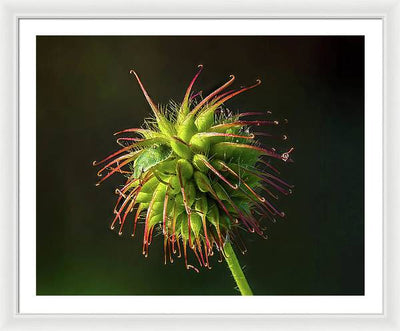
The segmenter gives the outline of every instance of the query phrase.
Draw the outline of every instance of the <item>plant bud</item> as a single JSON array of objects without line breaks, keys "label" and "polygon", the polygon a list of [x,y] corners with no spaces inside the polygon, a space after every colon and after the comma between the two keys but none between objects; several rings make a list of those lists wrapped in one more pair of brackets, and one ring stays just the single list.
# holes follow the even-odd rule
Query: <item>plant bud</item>
[{"label": "plant bud", "polygon": [[209,192],[209,190],[211,186],[211,184],[208,178],[204,173],[197,171],[195,171],[194,174],[194,178],[197,186],[201,192]]},{"label": "plant bud", "polygon": [[193,167],[190,162],[184,159],[181,159],[177,161],[176,166],[177,173],[179,174],[180,171],[182,178],[186,179],[190,179],[192,177],[193,173]]}]

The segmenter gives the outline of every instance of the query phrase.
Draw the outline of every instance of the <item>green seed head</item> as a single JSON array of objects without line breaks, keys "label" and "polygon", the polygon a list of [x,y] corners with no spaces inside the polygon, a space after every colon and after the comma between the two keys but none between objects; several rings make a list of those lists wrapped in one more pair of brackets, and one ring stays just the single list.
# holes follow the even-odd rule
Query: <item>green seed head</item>
[{"label": "green seed head", "polygon": [[[277,176],[277,171],[270,162],[274,159],[282,161],[291,161],[290,154],[293,148],[283,153],[262,147],[256,140],[256,134],[250,132],[251,127],[276,126],[279,122],[265,119],[247,120],[247,117],[265,115],[261,113],[243,113],[233,114],[225,107],[225,103],[235,96],[259,85],[261,81],[251,86],[225,92],[226,88],[232,84],[235,78],[231,76],[228,82],[204,98],[199,95],[192,95],[192,88],[203,67],[199,65],[199,70],[189,85],[181,104],[171,103],[165,108],[158,107],[149,96],[136,72],[132,70],[154,114],[154,121],[146,123],[144,128],[127,129],[116,133],[130,135],[116,140],[123,147],[99,163],[94,161],[94,165],[104,164],[98,175],[108,172],[98,184],[116,172],[123,174],[126,178],[126,183],[116,190],[118,198],[114,211],[115,216],[111,226],[112,230],[118,223],[120,235],[128,217],[132,213],[134,235],[137,223],[144,221],[143,254],[147,256],[154,230],[162,232],[164,239],[165,263],[168,257],[172,263],[174,254],[184,255],[186,268],[198,269],[188,263],[186,250],[191,249],[194,253],[200,266],[210,267],[209,259],[215,248],[222,254],[225,241],[236,239],[241,243],[240,233],[242,229],[263,235],[260,219],[264,218],[274,220],[276,216],[283,217],[285,213],[278,211],[270,200],[276,198],[277,193],[290,194],[292,187]],[[271,136],[265,133],[258,133],[264,135]]]}]

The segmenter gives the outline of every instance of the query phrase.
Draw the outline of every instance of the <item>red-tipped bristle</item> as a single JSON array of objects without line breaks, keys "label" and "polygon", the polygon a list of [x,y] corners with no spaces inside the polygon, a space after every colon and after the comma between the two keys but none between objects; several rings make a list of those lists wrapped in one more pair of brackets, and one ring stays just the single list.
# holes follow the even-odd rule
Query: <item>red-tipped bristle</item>
[{"label": "red-tipped bristle", "polygon": [[266,204],[278,215],[282,217],[284,217],[284,213],[279,211],[267,200],[266,199],[265,204]]},{"label": "red-tipped bristle", "polygon": [[241,113],[237,115],[240,119],[240,117],[253,116],[261,116],[266,115],[265,113],[261,112],[243,112],[245,113]]},{"label": "red-tipped bristle", "polygon": [[155,191],[152,196],[152,198],[149,204],[149,206],[147,210],[145,221],[144,237],[143,244],[143,255],[144,253],[147,257],[146,252],[147,251],[146,249],[148,246],[149,227],[150,216],[152,211],[156,196]]},{"label": "red-tipped bristle", "polygon": [[273,215],[273,216],[277,214],[274,210],[270,208],[268,204],[257,203],[256,205],[259,209],[260,212],[264,215]]},{"label": "red-tipped bristle", "polygon": [[290,194],[292,192],[287,190],[286,190],[274,182],[265,177],[264,176],[262,173],[260,173],[250,170],[245,167],[239,166],[243,169],[249,173],[252,174],[260,179],[265,182],[269,184],[280,192],[286,195]]},{"label": "red-tipped bristle", "polygon": [[204,267],[208,267],[208,265],[207,258],[205,258],[207,255],[207,249],[205,245],[204,246],[204,256],[203,253],[203,249],[202,242],[198,236],[197,241],[197,247],[200,253],[200,255],[202,262],[204,266]]},{"label": "red-tipped bristle", "polygon": [[222,180],[230,187],[234,190],[235,190],[239,187],[238,186],[237,184],[234,185],[232,184],[221,174],[208,162],[205,160],[203,160],[203,162],[206,166],[208,168]]},{"label": "red-tipped bristle", "polygon": [[[117,200],[116,204],[115,204],[113,212],[114,212],[115,215],[117,212],[117,208],[119,204],[123,197],[124,196],[120,195]],[[126,197],[125,198],[126,200]]]},{"label": "red-tipped bristle", "polygon": [[133,141],[138,142],[146,140],[142,138],[135,138],[127,137],[117,138],[117,143],[122,146],[125,146],[120,142],[127,141]]},{"label": "red-tipped bristle", "polygon": [[231,93],[224,97],[220,99],[214,104],[211,106],[215,109],[221,105],[225,102],[237,95],[253,88],[261,84],[261,80],[259,79],[257,79],[256,84],[254,84],[248,87],[241,88],[241,89]]},{"label": "red-tipped bristle", "polygon": [[126,165],[132,161],[131,159],[128,159],[117,166],[117,168],[113,168],[106,176],[99,181],[96,185],[97,186],[105,180],[111,176],[111,175],[120,170],[123,170],[120,168]]},{"label": "red-tipped bristle", "polygon": [[206,97],[192,110],[190,114],[193,115],[195,115],[196,114],[198,110],[200,110],[202,106],[206,104],[209,100],[222,91],[232,84],[235,79],[235,77],[234,75],[230,75],[230,77],[229,81],[228,81],[220,87]]},{"label": "red-tipped bristle", "polygon": [[239,127],[255,125],[257,126],[266,125],[276,125],[275,122],[276,121],[234,121],[234,122],[219,124],[211,127],[210,130],[229,129],[227,128],[235,127]]},{"label": "red-tipped bristle", "polygon": [[168,236],[168,250],[169,258],[171,265],[174,261],[172,255],[173,254],[172,247],[171,239]]},{"label": "red-tipped bristle", "polygon": [[167,246],[168,236],[165,232],[164,235],[164,242],[163,246],[164,250],[164,264],[167,264]]},{"label": "red-tipped bristle", "polygon": [[182,105],[185,106],[187,105],[192,88],[195,82],[202,71],[203,67],[203,66],[201,63],[198,67],[200,68],[190,83],[187,89],[183,100]]},{"label": "red-tipped bristle", "polygon": [[281,159],[281,156],[274,151],[272,150],[267,150],[267,149],[252,145],[238,143],[230,142],[222,142],[218,144],[223,144],[227,146],[232,146],[238,149],[240,148],[247,149],[251,149],[260,152],[260,154],[262,154],[279,159]]},{"label": "red-tipped bristle", "polygon": [[152,242],[153,235],[153,231],[155,227],[154,225],[150,228],[148,242],[148,246],[150,246]]},{"label": "red-tipped bristle", "polygon": [[181,172],[180,166],[178,164],[178,178],[181,190],[182,195],[185,208],[187,214],[190,214],[190,209],[187,203],[187,197],[185,192],[184,185]]},{"label": "red-tipped bristle", "polygon": [[223,249],[223,245],[221,242],[220,245],[217,245],[219,256],[218,262],[220,263],[224,260]]},{"label": "red-tipped bristle", "polygon": [[135,234],[137,223],[138,220],[141,212],[142,211],[140,207],[139,207],[136,212],[134,220],[134,224],[133,229],[131,236],[134,237],[135,235]]},{"label": "red-tipped bristle", "polygon": [[205,237],[206,244],[208,249],[210,249],[211,246],[210,243],[207,232],[206,217],[204,214],[202,215],[201,216],[203,228],[204,233]]},{"label": "red-tipped bristle", "polygon": [[265,161],[261,159],[260,159],[257,161],[265,165],[271,169],[279,175],[280,173],[280,171],[279,171],[268,162]]},{"label": "red-tipped bristle", "polygon": [[126,193],[125,192],[129,187],[131,185],[135,182],[138,181],[138,178],[130,179],[132,178],[130,178],[122,189],[121,188],[122,193]]},{"label": "red-tipped bristle", "polygon": [[242,135],[233,134],[227,133],[209,132],[204,132],[196,134],[199,136],[212,137],[228,137],[237,138],[250,139],[254,139],[254,135],[252,134],[246,136]]},{"label": "red-tipped bristle", "polygon": [[132,174],[132,172],[131,171],[123,170],[122,170],[118,168],[114,168],[110,167],[109,170],[111,171],[115,170],[115,172],[122,174]]},{"label": "red-tipped bristle", "polygon": [[195,255],[200,267],[201,267],[203,266],[201,262],[200,258],[197,252],[196,246],[194,245],[191,247],[190,247],[193,251]]},{"label": "red-tipped bristle", "polygon": [[235,90],[233,89],[231,90],[229,90],[215,97],[210,101],[210,105],[214,104],[216,102],[226,96],[234,92]]},{"label": "red-tipped bristle", "polygon": [[269,173],[265,172],[263,172],[263,175],[267,177],[271,178],[289,188],[292,189],[294,188],[294,185],[291,185],[287,183],[283,180]]},{"label": "red-tipped bristle", "polygon": [[132,144],[130,145],[125,147],[121,149],[110,155],[104,159],[98,162],[96,161],[93,162],[93,166],[96,166],[103,163],[117,155],[121,154],[123,152],[127,151],[127,150],[135,148],[138,145],[136,144]]},{"label": "red-tipped bristle", "polygon": [[114,229],[114,226],[117,219],[120,219],[120,215],[124,209],[126,205],[134,194],[138,191],[136,190],[132,190],[124,201],[119,210],[116,214],[116,215],[111,225],[111,229]]},{"label": "red-tipped bristle", "polygon": [[199,269],[195,267],[192,265],[188,265],[187,267],[188,271],[189,269],[193,269],[196,273],[199,273]]},{"label": "red-tipped bristle", "polygon": [[239,218],[251,233],[252,232],[256,231],[253,229],[257,228],[257,223],[250,219],[249,219],[244,215],[243,214],[238,207],[229,196],[230,195],[227,195],[227,199],[230,204],[235,211]]},{"label": "red-tipped bristle", "polygon": [[167,214],[168,198],[169,200],[168,190],[165,195],[163,209],[163,233],[164,235],[167,234],[166,224]]},{"label": "red-tipped bristle", "polygon": [[[124,187],[120,190],[116,188],[116,193],[120,195],[119,196],[116,203],[113,211],[115,215],[117,212],[117,208],[119,204],[123,197],[125,200],[127,197],[125,194],[129,187],[135,180],[132,181],[132,180],[128,178],[128,179],[126,182]],[[118,190],[118,193],[117,191]]]},{"label": "red-tipped bristle", "polygon": [[101,177],[102,176],[102,172],[108,168],[115,163],[117,163],[128,158],[132,157],[132,155],[127,154],[120,157],[119,157],[108,163],[98,171],[97,176]]},{"label": "red-tipped bristle", "polygon": [[267,188],[263,186],[260,186],[260,188],[266,192],[273,198],[277,200],[278,200],[278,196],[274,194]]},{"label": "red-tipped bristle", "polygon": [[[272,125],[277,125],[280,123],[276,121],[262,120],[255,120],[251,121],[241,120],[243,121],[239,121],[235,122],[238,123],[243,126],[246,125],[246,126],[250,126],[254,125],[255,126]],[[233,123],[235,123],[234,121]]]},{"label": "red-tipped bristle", "polygon": [[259,201],[264,202],[265,200],[265,198],[259,196],[244,180],[234,171],[230,168],[224,163],[220,161],[219,163],[229,172],[237,178],[238,178],[240,182],[244,184],[246,187]]},{"label": "red-tipped bristle", "polygon": [[114,135],[118,135],[123,133],[132,132],[138,132],[144,130],[140,128],[128,128],[130,129],[125,129],[114,133]]},{"label": "red-tipped bristle", "polygon": [[174,210],[172,225],[172,239],[171,237],[172,245],[172,250],[174,254],[176,252],[175,249],[174,245],[176,240],[175,236],[176,226],[176,216],[175,207]]},{"label": "red-tipped bristle", "polygon": [[220,205],[226,214],[230,219],[232,222],[234,219],[227,209],[223,202],[220,200],[216,193],[211,186],[208,186],[208,189],[211,194],[214,198]]},{"label": "red-tipped bristle", "polygon": [[134,74],[144,95],[146,99],[153,111],[157,118],[160,116],[160,113],[157,106],[148,94],[141,81],[137,73],[132,69],[130,71],[131,74]]},{"label": "red-tipped bristle", "polygon": [[181,191],[185,208],[186,212],[188,216],[188,226],[189,242],[190,246],[192,244],[191,237],[191,211],[189,207],[188,202],[187,196],[185,191],[180,167],[178,167],[178,177],[181,189]]},{"label": "red-tipped bristle", "polygon": [[202,94],[202,91],[200,91],[196,93],[191,96],[190,99],[191,100],[195,99],[197,97]]},{"label": "red-tipped bristle", "polygon": [[235,237],[238,238],[238,246],[240,245],[239,249],[240,249],[242,254],[244,255],[247,251],[247,249],[244,242],[243,241],[240,235],[239,230],[238,232],[236,228],[234,228],[235,230]]},{"label": "red-tipped bristle", "polygon": [[265,182],[269,184],[273,187],[280,192],[285,195],[288,195],[292,193],[291,189],[285,189],[274,182],[270,180],[269,179],[262,176],[261,179]]},{"label": "red-tipped bristle", "polygon": [[129,205],[126,209],[123,217],[119,232],[119,235],[123,234],[122,233],[123,227],[127,216],[129,212],[131,212],[136,202],[138,192],[132,199],[131,203]]},{"label": "red-tipped bristle", "polygon": [[172,136],[171,138],[189,147],[190,147],[190,145],[180,138],[176,136]]},{"label": "red-tipped bristle", "polygon": [[180,241],[179,238],[177,238],[176,243],[177,243],[178,251],[178,258],[181,258],[182,254],[181,253]]},{"label": "red-tipped bristle", "polygon": [[191,231],[192,233],[191,228],[191,213],[190,211],[187,215],[188,227],[188,238],[189,244],[191,247],[193,243],[192,242]]},{"label": "red-tipped bristle", "polygon": [[185,240],[183,239],[182,238],[183,249],[184,255],[185,265],[186,269],[189,269],[188,265],[187,256],[187,252],[186,245],[187,245]]}]

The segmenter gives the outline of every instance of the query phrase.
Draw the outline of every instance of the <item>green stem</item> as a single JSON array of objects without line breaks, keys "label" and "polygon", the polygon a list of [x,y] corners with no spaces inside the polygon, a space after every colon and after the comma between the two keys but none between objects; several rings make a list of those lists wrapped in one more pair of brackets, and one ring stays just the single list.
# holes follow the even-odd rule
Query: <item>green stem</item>
[{"label": "green stem", "polygon": [[242,269],[231,245],[229,242],[225,242],[224,246],[225,258],[231,272],[236,282],[241,293],[241,295],[253,295],[252,291],[246,279]]}]

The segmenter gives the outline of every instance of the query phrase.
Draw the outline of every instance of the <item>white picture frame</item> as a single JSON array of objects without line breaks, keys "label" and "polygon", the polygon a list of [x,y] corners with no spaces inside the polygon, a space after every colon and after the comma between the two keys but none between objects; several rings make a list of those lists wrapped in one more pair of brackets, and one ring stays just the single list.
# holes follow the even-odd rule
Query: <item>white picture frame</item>
[{"label": "white picture frame", "polygon": [[[398,329],[398,308],[395,301],[398,291],[395,280],[399,273],[395,236],[397,228],[395,222],[398,211],[395,204],[395,200],[399,179],[395,174],[399,160],[394,148],[398,132],[397,127],[399,123],[395,113],[396,107],[399,103],[399,97],[395,92],[398,87],[399,38],[395,32],[399,25],[400,7],[399,2],[383,3],[370,1],[371,11],[366,12],[352,2],[347,2],[346,6],[352,9],[337,11],[343,4],[335,1],[327,2],[324,7],[316,2],[308,5],[310,12],[319,11],[316,15],[302,13],[298,2],[293,2],[285,8],[277,3],[269,2],[270,8],[266,8],[264,4],[255,2],[246,16],[240,15],[240,4],[228,11],[221,7],[213,8],[212,13],[206,10],[201,14],[179,12],[162,15],[157,13],[162,9],[150,4],[141,4],[141,13],[132,11],[131,18],[161,17],[166,18],[180,17],[205,18],[213,17],[236,18],[283,18],[287,17],[296,18],[378,18],[383,20],[385,29],[385,46],[384,59],[385,63],[384,136],[384,167],[385,171],[384,194],[384,208],[385,221],[384,244],[386,249],[384,257],[385,275],[384,281],[385,289],[384,309],[382,314],[362,315],[352,314],[348,316],[325,314],[321,315],[313,314],[298,316],[291,314],[262,316],[240,315],[235,316],[213,315],[198,316],[194,315],[157,315],[145,316],[94,314],[82,315],[54,314],[19,314],[17,302],[18,288],[18,249],[16,245],[18,236],[18,180],[17,153],[19,141],[17,129],[18,125],[17,98],[18,92],[17,69],[18,23],[21,18],[47,17],[49,18],[76,17],[76,15],[58,14],[54,11],[46,12],[45,3],[41,9],[42,13],[29,12],[27,5],[18,1],[8,2],[3,0],[4,30],[9,47],[4,47],[2,52],[4,71],[2,82],[6,97],[3,104],[4,120],[2,155],[9,155],[5,164],[3,192],[2,203],[5,211],[3,221],[1,268],[3,277],[1,282],[2,304],[0,311],[0,326],[5,329],[13,327],[20,329],[27,329],[35,325],[41,329],[57,329],[70,328],[85,329],[89,327],[107,328],[144,327],[152,329],[184,327],[190,323],[191,328],[217,328],[228,325],[233,328],[246,327],[284,329],[300,325],[306,329],[352,329],[358,327],[366,329]],[[82,13],[78,16],[89,18],[117,18],[122,16],[117,14],[104,16],[99,13]],[[69,9],[79,8],[78,2],[68,2]],[[117,7],[121,10],[130,6],[117,3]],[[279,14],[268,15],[267,9],[272,9]],[[297,9],[299,14],[295,15],[292,11]],[[13,226],[10,232],[10,219]],[[386,260],[390,255],[391,261]]]}]

